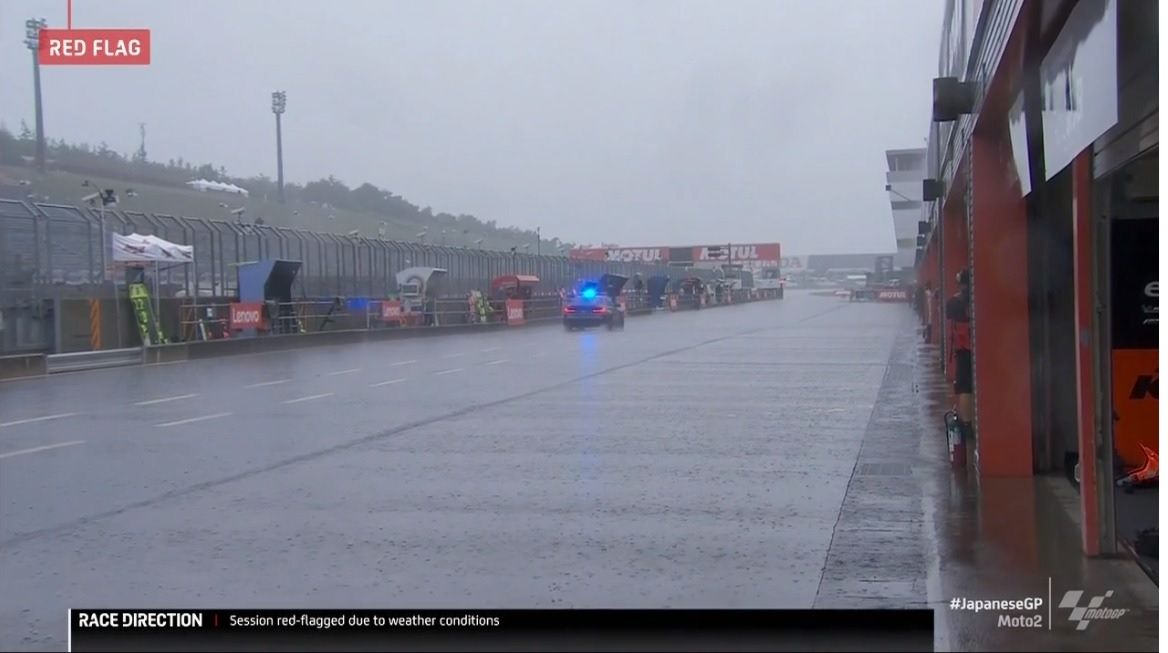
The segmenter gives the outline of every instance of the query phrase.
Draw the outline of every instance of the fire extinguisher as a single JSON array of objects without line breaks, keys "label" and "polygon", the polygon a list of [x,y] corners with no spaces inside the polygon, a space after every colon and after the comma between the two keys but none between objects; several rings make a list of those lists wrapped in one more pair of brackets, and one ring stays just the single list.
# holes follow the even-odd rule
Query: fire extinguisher
[{"label": "fire extinguisher", "polygon": [[950,410],[944,414],[944,420],[950,461],[952,466],[959,468],[964,468],[965,464],[965,444],[957,414],[955,410]]}]

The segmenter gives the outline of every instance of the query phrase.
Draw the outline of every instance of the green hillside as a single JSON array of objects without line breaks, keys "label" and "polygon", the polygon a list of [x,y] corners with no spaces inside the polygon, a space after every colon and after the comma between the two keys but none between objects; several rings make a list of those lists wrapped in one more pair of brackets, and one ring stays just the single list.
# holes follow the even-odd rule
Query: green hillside
[{"label": "green hillside", "polygon": [[[51,142],[48,151],[49,170],[42,176],[30,163],[36,146],[26,132],[18,138],[0,127],[0,198],[83,206],[86,196],[103,189],[114,189],[119,199],[118,209],[232,221],[238,219],[231,211],[242,208],[241,220],[250,224],[261,218],[265,224],[340,234],[359,232],[361,236],[462,247],[551,254],[566,251],[569,244],[546,238],[537,244],[536,232],[501,226],[469,216],[433,212],[429,207],[420,208],[403,198],[367,182],[353,189],[333,177],[303,184],[285,184],[287,204],[276,202],[276,183],[264,176],[243,178],[230,176],[225,169],[208,164],[197,166],[181,160],[164,163],[148,161],[143,153],[125,157],[104,147]],[[248,190],[251,196],[190,189],[184,184],[197,178],[232,183]]]}]

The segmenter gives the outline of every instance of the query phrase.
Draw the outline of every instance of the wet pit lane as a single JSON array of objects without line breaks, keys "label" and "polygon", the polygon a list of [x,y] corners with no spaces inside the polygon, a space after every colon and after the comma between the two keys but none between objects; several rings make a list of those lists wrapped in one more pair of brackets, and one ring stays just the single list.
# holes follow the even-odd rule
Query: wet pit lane
[{"label": "wet pit lane", "polygon": [[852,303],[793,291],[786,299],[711,310],[630,318],[625,331],[566,332],[551,326],[87,372],[0,384],[0,645],[7,649],[58,649],[64,646],[66,608],[99,606],[352,608],[525,607],[697,608],[934,607],[945,590],[927,484],[912,469],[932,454],[922,454],[911,313],[905,305]]}]

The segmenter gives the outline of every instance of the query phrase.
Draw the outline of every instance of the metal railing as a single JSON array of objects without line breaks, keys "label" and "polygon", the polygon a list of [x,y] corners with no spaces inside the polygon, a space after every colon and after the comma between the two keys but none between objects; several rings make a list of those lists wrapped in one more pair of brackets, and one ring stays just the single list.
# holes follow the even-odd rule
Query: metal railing
[{"label": "metal railing", "polygon": [[[509,274],[531,274],[541,279],[535,290],[544,295],[607,272],[631,276],[671,275],[668,267],[626,262],[580,261],[561,256],[526,254],[345,236],[282,226],[241,224],[205,218],[27,202],[0,198],[0,352],[52,350],[51,331],[46,337],[44,305],[60,299],[114,299],[123,273],[111,261],[110,234],[144,233],[194,247],[194,261],[190,264],[158,268],[157,292],[163,312],[158,320],[177,329],[176,338],[193,340],[196,331],[225,318],[220,314],[238,293],[236,265],[261,258],[283,258],[302,262],[291,292],[298,305],[335,302],[335,298],[346,298],[344,310],[329,323],[313,313],[305,317],[310,326],[317,317],[328,327],[340,318],[364,321],[369,304],[397,294],[396,273],[411,266],[434,266],[448,270],[439,283],[439,293],[461,303],[471,290],[487,291],[493,278]],[[172,308],[187,302],[212,311],[210,319],[198,318]],[[453,320],[462,309],[453,308],[436,312],[440,325],[449,311]]]},{"label": "metal railing", "polygon": [[110,258],[109,233],[151,233],[170,241],[194,247],[194,263],[162,269],[158,286],[164,297],[221,297],[236,294],[235,265],[261,258],[283,258],[302,262],[293,293],[298,298],[325,297],[384,297],[397,291],[394,273],[412,266],[433,266],[449,270],[442,281],[442,292],[460,295],[474,289],[485,290],[491,279],[508,274],[531,274],[539,277],[538,291],[549,292],[606,272],[627,275],[670,275],[668,267],[626,262],[579,261],[562,256],[527,254],[345,236],[280,226],[240,224],[204,218],[37,203],[0,198],[0,293],[17,292],[40,298],[63,296],[106,296],[117,274]]}]

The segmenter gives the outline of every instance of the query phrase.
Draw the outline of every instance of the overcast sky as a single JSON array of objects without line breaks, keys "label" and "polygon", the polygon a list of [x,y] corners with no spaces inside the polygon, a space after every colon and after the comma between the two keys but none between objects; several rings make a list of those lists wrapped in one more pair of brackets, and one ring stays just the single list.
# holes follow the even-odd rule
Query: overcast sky
[{"label": "overcast sky", "polygon": [[[139,121],[147,123],[147,150],[152,159],[176,158],[224,165],[232,175],[276,174],[270,91],[286,89],[285,168],[287,180],[302,182],[333,174],[353,187],[367,180],[441,212],[466,213],[580,242],[656,245],[704,242],[781,242],[788,254],[895,250],[885,178],[885,149],[924,146],[944,3],[939,0],[714,0],[706,2],[643,0],[409,0],[196,0],[74,0],[73,27],[151,28],[154,48],[150,67],[46,67],[42,73],[46,134],[72,141],[105,142],[123,153],[137,149]],[[32,16],[48,18],[50,27],[65,26],[67,0],[3,0],[0,4],[0,119],[14,132],[23,118],[33,124],[31,62],[23,43],[23,21]]]}]

